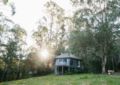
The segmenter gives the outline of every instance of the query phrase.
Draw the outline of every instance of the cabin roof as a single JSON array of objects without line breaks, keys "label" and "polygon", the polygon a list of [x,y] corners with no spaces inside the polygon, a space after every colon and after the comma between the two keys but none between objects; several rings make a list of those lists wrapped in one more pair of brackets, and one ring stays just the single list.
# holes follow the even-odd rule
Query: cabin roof
[{"label": "cabin roof", "polygon": [[77,57],[72,54],[68,53],[62,53],[62,54],[56,57],[57,58],[70,58],[77,59],[81,59]]}]

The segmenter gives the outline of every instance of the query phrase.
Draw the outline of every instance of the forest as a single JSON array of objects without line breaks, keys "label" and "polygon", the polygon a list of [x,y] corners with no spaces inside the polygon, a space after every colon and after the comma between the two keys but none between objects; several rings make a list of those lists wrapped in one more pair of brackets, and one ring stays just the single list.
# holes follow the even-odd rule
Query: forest
[{"label": "forest", "polygon": [[[82,63],[84,67],[84,69],[83,73],[103,73],[101,74],[107,73],[108,70],[113,70],[116,72],[120,72],[120,1],[118,0],[70,0],[71,5],[72,4],[73,9],[72,15],[68,16],[65,12],[64,8],[59,5],[59,3],[56,3],[55,0],[48,0],[44,5],[46,15],[43,16],[42,19],[38,19],[38,22],[35,29],[32,33],[32,34],[31,38],[35,41],[35,45],[32,45],[28,47],[27,44],[26,39],[28,35],[26,30],[20,25],[15,22],[5,15],[4,14],[1,10],[2,9],[1,5],[0,6],[0,81],[6,81],[26,78],[34,76],[40,76],[49,74],[53,73],[54,62],[54,58],[62,53],[71,53],[82,59]],[[1,4],[5,6],[9,6],[11,10],[10,16],[14,16],[18,12],[14,9],[17,7],[13,4],[9,4],[9,0],[0,0],[0,3]]]}]

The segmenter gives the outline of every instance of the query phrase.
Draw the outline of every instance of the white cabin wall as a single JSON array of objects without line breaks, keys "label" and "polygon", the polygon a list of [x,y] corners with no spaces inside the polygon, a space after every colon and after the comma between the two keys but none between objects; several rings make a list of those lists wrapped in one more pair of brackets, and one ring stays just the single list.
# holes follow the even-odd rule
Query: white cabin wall
[{"label": "white cabin wall", "polygon": [[69,64],[69,60],[67,59],[68,60],[60,59],[56,59],[55,65],[64,65],[68,66]]},{"label": "white cabin wall", "polygon": [[[69,59],[65,58],[67,60],[61,59],[56,59],[55,64],[55,66],[67,66],[80,67],[80,61],[78,59],[78,61],[68,58]],[[72,66],[71,64],[72,61]]]}]

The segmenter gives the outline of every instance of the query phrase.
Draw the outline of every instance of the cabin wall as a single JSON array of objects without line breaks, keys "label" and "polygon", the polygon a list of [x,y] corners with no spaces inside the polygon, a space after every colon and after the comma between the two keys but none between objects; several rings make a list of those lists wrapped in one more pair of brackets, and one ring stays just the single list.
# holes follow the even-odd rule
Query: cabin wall
[{"label": "cabin wall", "polygon": [[55,65],[58,66],[63,66],[61,65],[66,66],[70,66],[70,59],[56,59],[55,61]]},{"label": "cabin wall", "polygon": [[74,59],[70,58],[72,59],[68,58],[59,58],[61,59],[56,59],[55,62],[55,66],[65,66],[76,67],[80,67],[80,60]]}]

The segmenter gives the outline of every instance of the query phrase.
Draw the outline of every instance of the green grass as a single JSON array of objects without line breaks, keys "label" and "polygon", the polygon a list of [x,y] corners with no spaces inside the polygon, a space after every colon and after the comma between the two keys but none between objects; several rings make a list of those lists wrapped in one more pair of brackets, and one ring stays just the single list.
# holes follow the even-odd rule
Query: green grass
[{"label": "green grass", "polygon": [[103,75],[87,74],[81,74],[77,75],[78,74],[74,75],[69,75],[59,76],[51,75],[39,77],[34,77],[32,78],[19,80],[7,82],[0,83],[0,85],[120,85],[120,76],[116,75],[118,76],[112,75]]}]

